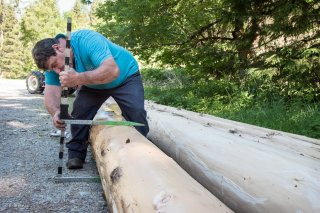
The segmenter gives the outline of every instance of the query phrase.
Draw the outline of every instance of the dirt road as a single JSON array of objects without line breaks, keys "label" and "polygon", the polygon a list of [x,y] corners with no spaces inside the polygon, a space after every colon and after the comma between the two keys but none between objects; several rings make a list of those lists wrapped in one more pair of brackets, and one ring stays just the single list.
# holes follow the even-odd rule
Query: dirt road
[{"label": "dirt road", "polygon": [[[32,95],[27,92],[24,80],[10,80],[0,79],[0,212],[107,212],[107,208],[102,196],[103,192],[102,187],[100,183],[55,183],[50,179],[57,174],[59,142],[59,138],[49,136],[54,130],[49,114],[46,111],[43,106],[43,95]],[[64,176],[94,176],[98,175],[94,160],[90,152],[83,170],[69,171],[64,167]],[[64,161],[66,162],[67,155],[65,150]]]}]

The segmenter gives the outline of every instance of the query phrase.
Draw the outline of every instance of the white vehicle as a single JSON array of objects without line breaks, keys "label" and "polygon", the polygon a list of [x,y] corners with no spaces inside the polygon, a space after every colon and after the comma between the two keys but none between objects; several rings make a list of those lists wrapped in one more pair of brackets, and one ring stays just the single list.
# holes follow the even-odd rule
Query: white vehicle
[{"label": "white vehicle", "polygon": [[[42,94],[44,90],[45,86],[45,75],[40,71],[33,71],[27,76],[26,81],[26,85],[27,89],[30,94]],[[68,88],[68,95],[69,95],[73,94],[76,90],[76,88]]]}]

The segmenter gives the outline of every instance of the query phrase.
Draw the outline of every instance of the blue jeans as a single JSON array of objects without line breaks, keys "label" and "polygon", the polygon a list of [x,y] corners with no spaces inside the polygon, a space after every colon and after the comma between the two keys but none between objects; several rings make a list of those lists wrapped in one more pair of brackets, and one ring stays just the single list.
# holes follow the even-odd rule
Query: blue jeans
[{"label": "blue jeans", "polygon": [[[144,108],[144,91],[141,76],[139,71],[128,78],[124,83],[117,87],[112,89],[106,89],[102,90],[94,89],[84,86],[82,86],[78,92],[73,105],[72,117],[76,119],[92,120],[103,103],[111,96],[113,97],[119,106],[122,112],[122,116],[127,120],[144,124],[145,126],[134,127],[143,135],[146,136],[149,130],[148,123],[146,117],[146,112]],[[71,129],[72,139],[67,143],[68,153],[68,159],[77,158],[85,160],[87,151],[90,126],[88,125],[71,125]]]}]

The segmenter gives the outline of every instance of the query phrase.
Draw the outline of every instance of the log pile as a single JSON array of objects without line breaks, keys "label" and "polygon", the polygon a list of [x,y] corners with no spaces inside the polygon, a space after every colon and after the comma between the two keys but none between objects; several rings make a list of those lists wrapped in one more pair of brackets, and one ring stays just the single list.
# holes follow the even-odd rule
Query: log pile
[{"label": "log pile", "polygon": [[148,119],[150,127],[148,138],[169,156],[171,157],[195,179],[234,211],[242,213],[271,212],[320,212],[320,141],[302,136],[281,132],[205,115],[156,104],[149,102],[147,105]]},{"label": "log pile", "polygon": [[135,212],[139,213],[162,212],[170,212],[174,213],[183,212],[232,212],[230,209],[196,181],[187,173],[171,158],[166,155],[147,139],[132,127],[116,126],[118,127],[102,126],[95,126],[91,128],[90,137],[90,141],[100,175],[102,179],[102,183],[108,205],[111,212]]}]

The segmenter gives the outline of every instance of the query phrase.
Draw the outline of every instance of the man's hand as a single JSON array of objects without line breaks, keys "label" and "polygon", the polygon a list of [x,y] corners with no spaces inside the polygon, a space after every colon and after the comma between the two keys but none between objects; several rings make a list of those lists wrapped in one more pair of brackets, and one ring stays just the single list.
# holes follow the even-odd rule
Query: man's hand
[{"label": "man's hand", "polygon": [[71,68],[67,71],[61,71],[59,74],[59,79],[62,87],[74,87],[78,85],[79,77],[78,79],[79,74],[72,68]]},{"label": "man's hand", "polygon": [[65,122],[60,119],[60,111],[57,111],[52,118],[54,126],[58,129],[63,130],[67,129],[66,128],[66,126]]}]

